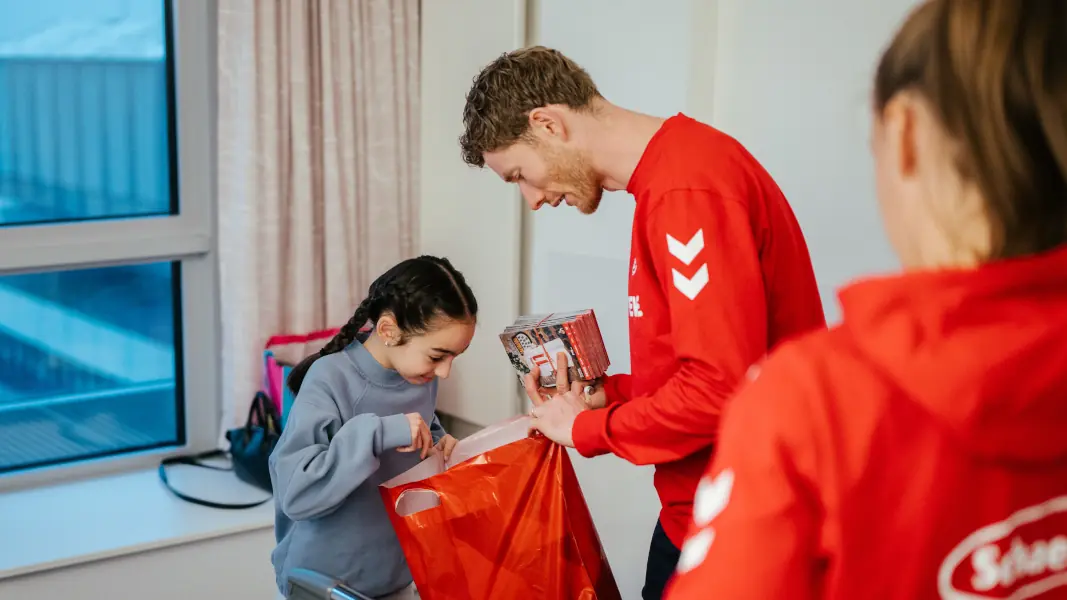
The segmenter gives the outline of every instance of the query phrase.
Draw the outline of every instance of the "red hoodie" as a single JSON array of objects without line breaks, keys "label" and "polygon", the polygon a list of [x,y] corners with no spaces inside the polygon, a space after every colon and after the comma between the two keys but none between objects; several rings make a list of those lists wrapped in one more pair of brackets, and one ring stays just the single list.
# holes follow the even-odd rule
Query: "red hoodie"
[{"label": "red hoodie", "polygon": [[906,599],[1067,598],[1067,248],[1039,256],[995,263],[973,271],[927,272],[864,282],[842,291],[843,325],[783,346],[734,400],[725,419],[718,456],[698,489],[692,528],[668,599]]},{"label": "red hoodie", "polygon": [[663,508],[660,518],[664,531],[677,547],[683,542],[691,515],[692,500],[718,434],[720,412],[748,368],[784,339],[826,324],[805,240],[786,200],[767,172],[735,139],[682,114],[666,120],[647,146],[627,188],[636,200],[631,246],[629,297],[631,375],[613,376],[607,382],[608,409],[582,412],[571,431],[577,450],[586,457],[611,452],[636,464],[657,464],[655,483]]}]

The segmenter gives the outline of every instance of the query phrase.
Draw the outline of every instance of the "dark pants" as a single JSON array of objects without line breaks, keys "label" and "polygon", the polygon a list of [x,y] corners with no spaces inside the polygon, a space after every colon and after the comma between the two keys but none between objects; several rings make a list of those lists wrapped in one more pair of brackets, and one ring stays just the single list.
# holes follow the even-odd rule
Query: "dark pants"
[{"label": "dark pants", "polygon": [[657,522],[651,541],[646,570],[646,578],[642,594],[643,600],[661,600],[666,585],[675,572],[680,556],[680,551],[668,538],[659,522]]}]

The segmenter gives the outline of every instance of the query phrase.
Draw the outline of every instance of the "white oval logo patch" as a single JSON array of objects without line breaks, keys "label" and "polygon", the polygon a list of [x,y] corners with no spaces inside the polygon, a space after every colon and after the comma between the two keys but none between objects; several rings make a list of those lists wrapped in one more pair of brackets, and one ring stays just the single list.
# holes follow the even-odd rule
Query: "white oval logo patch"
[{"label": "white oval logo patch", "polygon": [[1067,585],[1067,496],[1061,496],[1018,511],[1002,521],[988,525],[976,531],[961,542],[948,555],[938,571],[938,591],[943,600],[1024,600],[1038,597],[1050,591]]}]

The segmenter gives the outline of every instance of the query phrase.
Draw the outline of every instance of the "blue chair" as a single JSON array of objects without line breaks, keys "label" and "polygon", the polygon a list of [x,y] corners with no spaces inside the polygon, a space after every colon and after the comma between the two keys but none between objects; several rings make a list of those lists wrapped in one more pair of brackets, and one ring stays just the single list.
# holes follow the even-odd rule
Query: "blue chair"
[{"label": "blue chair", "polygon": [[354,590],[337,579],[306,569],[292,569],[288,579],[288,592],[285,597],[289,600],[375,600]]}]

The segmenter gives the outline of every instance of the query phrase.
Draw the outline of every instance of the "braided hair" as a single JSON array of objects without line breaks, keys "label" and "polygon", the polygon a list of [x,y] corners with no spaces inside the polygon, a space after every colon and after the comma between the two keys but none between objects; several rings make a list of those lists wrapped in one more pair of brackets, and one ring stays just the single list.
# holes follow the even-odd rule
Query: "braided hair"
[{"label": "braided hair", "polygon": [[342,327],[336,336],[324,345],[320,351],[307,357],[293,368],[286,382],[291,391],[296,394],[313,362],[323,356],[342,351],[354,342],[366,340],[359,332],[369,323],[376,323],[383,314],[388,313],[394,317],[402,334],[400,344],[404,343],[409,336],[427,332],[435,318],[442,317],[455,320],[473,321],[477,314],[477,302],[473,292],[462,275],[447,259],[433,256],[421,256],[401,262],[380,276],[370,285],[367,296],[359,305],[350,319]]}]

